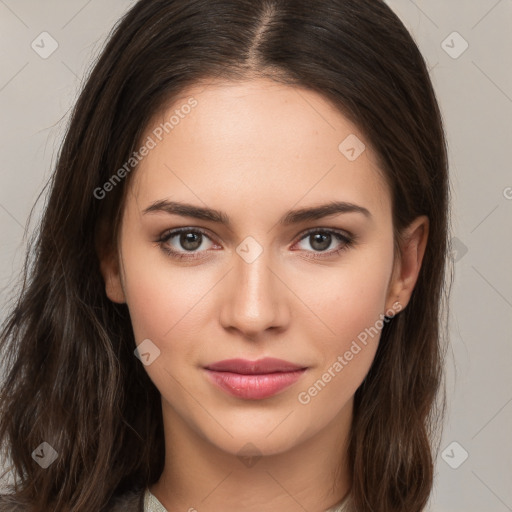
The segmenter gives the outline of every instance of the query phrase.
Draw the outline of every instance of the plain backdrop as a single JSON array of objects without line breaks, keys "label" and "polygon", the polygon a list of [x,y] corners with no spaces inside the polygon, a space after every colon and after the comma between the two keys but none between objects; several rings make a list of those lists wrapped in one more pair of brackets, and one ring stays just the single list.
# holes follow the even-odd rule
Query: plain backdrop
[{"label": "plain backdrop", "polygon": [[[452,211],[455,282],[453,286],[450,319],[451,344],[447,369],[448,414],[445,423],[441,453],[436,462],[436,483],[429,510],[443,512],[512,512],[512,371],[512,175],[511,168],[512,150],[512,0],[388,0],[389,4],[411,32],[427,61],[443,114],[448,139],[452,190]],[[37,204],[33,221],[27,226],[28,214],[52,171],[71,108],[83,79],[117,20],[135,2],[118,0],[0,0],[0,307],[0,320],[4,320],[7,295],[21,267],[25,250],[24,230],[31,234],[41,210],[41,199]],[[50,56],[40,54],[51,50],[58,45]]]}]

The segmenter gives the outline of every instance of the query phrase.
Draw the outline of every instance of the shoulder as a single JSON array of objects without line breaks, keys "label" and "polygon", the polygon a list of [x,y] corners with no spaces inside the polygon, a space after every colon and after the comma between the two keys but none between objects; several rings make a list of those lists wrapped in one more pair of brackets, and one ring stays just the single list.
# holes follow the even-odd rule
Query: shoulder
[{"label": "shoulder", "polygon": [[[106,510],[109,512],[143,512],[144,488],[127,492],[121,495],[115,496],[110,500]],[[30,507],[19,503],[13,495],[4,494],[0,494],[0,512],[27,512]]]}]

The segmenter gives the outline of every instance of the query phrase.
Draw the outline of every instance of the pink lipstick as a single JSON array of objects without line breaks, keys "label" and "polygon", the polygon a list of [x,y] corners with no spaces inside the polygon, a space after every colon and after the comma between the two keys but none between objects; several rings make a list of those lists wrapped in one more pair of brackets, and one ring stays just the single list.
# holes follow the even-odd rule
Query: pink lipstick
[{"label": "pink lipstick", "polygon": [[266,358],[254,361],[239,359],[224,360],[206,366],[205,370],[212,383],[221,389],[238,398],[255,400],[267,398],[276,394],[295,383],[303,375],[307,368],[283,360],[272,358]]}]

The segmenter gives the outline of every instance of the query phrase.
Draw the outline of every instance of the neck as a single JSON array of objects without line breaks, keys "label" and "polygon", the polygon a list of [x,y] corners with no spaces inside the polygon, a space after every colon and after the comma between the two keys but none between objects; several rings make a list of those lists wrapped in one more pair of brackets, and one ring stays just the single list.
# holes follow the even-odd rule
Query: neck
[{"label": "neck", "polygon": [[284,452],[243,457],[236,453],[230,453],[221,449],[187,425],[171,406],[162,400],[165,435],[166,457],[164,470],[158,482],[150,486],[150,490],[168,511],[183,510],[210,512],[221,510],[225,512],[239,512],[242,504],[244,512],[295,512],[300,509],[324,511],[339,503],[348,493],[351,483],[347,459],[347,445],[352,415],[353,400],[349,402],[327,426],[324,430],[303,441]]}]

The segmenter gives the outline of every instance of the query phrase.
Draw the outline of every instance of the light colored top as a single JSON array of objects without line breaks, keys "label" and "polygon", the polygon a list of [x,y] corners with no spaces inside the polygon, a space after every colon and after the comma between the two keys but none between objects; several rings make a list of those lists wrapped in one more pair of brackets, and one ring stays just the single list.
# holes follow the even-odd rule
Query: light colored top
[{"label": "light colored top", "polygon": [[[144,512],[168,512],[165,508],[153,494],[146,488],[144,499]],[[346,512],[349,499],[349,494],[341,502],[325,511],[326,512]]]}]

